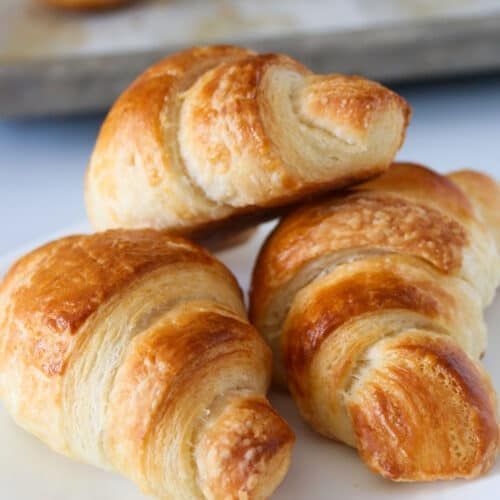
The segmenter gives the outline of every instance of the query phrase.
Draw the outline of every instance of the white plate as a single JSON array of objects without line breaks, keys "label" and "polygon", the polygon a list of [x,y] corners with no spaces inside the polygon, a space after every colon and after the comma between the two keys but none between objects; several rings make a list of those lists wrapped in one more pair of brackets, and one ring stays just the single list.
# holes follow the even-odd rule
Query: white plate
[{"label": "white plate", "polygon": [[[372,500],[385,499],[411,500],[418,499],[462,500],[469,499],[493,500],[499,498],[500,484],[500,460],[489,474],[475,481],[457,481],[426,484],[402,484],[386,481],[370,472],[358,457],[355,450],[322,438],[311,431],[302,423],[289,397],[282,394],[272,394],[271,398],[275,406],[292,426],[298,437],[291,468],[284,482],[272,499],[289,500],[310,499],[314,500],[333,499],[343,500],[365,498]],[[139,500],[144,498],[133,484],[117,475],[99,470],[93,467],[73,462],[52,452],[41,443],[15,426],[4,410],[0,406],[0,498],[12,500]],[[267,224],[259,229],[258,233],[248,244],[219,254],[220,258],[234,271],[244,289],[248,290],[250,272],[259,247],[271,226]],[[493,378],[496,388],[500,390],[500,364],[495,360],[500,350],[500,293],[486,314],[489,327],[489,348],[484,362]],[[19,256],[29,248],[24,248],[0,260],[0,275]],[[66,233],[85,230],[84,224],[52,237]]]}]

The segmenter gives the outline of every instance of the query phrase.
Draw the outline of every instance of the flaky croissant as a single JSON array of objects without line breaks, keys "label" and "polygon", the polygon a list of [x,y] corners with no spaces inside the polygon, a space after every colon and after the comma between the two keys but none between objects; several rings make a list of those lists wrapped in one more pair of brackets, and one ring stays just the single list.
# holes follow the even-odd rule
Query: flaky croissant
[{"label": "flaky croissant", "polygon": [[208,235],[217,227],[252,222],[270,216],[282,206],[298,201],[311,194],[351,184],[386,170],[403,140],[410,113],[408,106],[402,98],[378,84],[362,78],[339,75],[316,75],[290,57],[276,54],[259,54],[233,46],[215,46],[188,50],[169,57],[150,68],[135,81],[114,104],[101,129],[86,176],[86,206],[91,223],[96,229],[149,227],[164,228],[194,235]]},{"label": "flaky croissant", "polygon": [[482,312],[492,299],[500,277],[500,188],[491,178],[468,170],[445,177],[414,164],[395,164],[386,174],[345,194],[301,208],[283,220],[263,247],[254,271],[250,317],[275,351],[275,373],[277,381],[287,384],[304,418],[320,433],[357,448],[364,461],[382,476],[401,481],[472,478],[490,469],[498,449],[496,397],[487,373],[477,361],[486,348],[486,330]]},{"label": "flaky croissant", "polygon": [[287,471],[294,437],[287,424],[276,414],[265,397],[271,371],[271,351],[246,319],[240,288],[229,271],[204,250],[186,240],[151,230],[139,231],[113,231],[87,236],[74,236],[55,241],[25,256],[12,267],[0,287],[0,396],[17,423],[60,453],[101,467],[115,469],[134,481],[148,494],[167,499],[257,499],[269,497]]}]

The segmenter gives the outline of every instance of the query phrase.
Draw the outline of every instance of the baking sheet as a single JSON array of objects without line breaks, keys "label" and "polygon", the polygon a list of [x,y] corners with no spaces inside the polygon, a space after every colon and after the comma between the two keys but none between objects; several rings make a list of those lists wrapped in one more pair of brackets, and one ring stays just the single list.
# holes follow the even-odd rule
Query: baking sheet
[{"label": "baking sheet", "polygon": [[[485,476],[473,481],[460,480],[422,484],[396,483],[385,480],[370,472],[358,457],[355,450],[321,437],[309,429],[301,420],[290,397],[281,393],[271,393],[271,400],[276,408],[290,423],[297,437],[291,468],[285,480],[272,498],[276,500],[303,500],[308,498],[316,500],[355,500],[369,498],[373,500],[420,500],[468,500],[472,499],[497,500],[500,489],[500,462]],[[74,462],[51,451],[47,447],[15,425],[0,404],[0,496],[5,499],[28,500],[138,500],[145,499],[132,483],[112,473],[99,470],[91,466]],[[263,240],[273,226],[272,222],[260,227],[255,237],[246,244],[217,254],[236,275],[244,290],[248,290],[252,265]],[[500,293],[487,312],[487,322],[489,329],[489,345],[484,361],[498,392],[500,388],[500,365],[497,358],[500,351]],[[43,242],[39,241],[12,253],[0,260],[0,275],[21,254]],[[88,227],[83,224],[43,239],[45,241],[67,234],[87,231]],[[499,173],[491,166],[490,173]]]},{"label": "baking sheet", "polygon": [[307,0],[138,0],[128,8],[101,13],[67,13],[45,7],[34,0],[2,0],[0,7],[2,26],[0,33],[0,61],[82,55],[116,53],[152,49],[164,46],[188,45],[214,40],[248,39],[252,40],[273,36],[279,37],[297,33],[310,34],[371,27],[376,25],[437,19],[452,16],[484,16],[500,10],[498,0]]},{"label": "baking sheet", "polygon": [[0,5],[0,116],[28,116],[105,109],[129,82],[149,64],[174,50],[197,44],[219,42],[238,42],[260,50],[280,50],[292,54],[319,71],[356,72],[387,81],[460,74],[500,68],[500,3],[495,0],[335,0],[137,0],[128,8],[101,13],[69,13],[44,7],[35,0],[3,0]]}]

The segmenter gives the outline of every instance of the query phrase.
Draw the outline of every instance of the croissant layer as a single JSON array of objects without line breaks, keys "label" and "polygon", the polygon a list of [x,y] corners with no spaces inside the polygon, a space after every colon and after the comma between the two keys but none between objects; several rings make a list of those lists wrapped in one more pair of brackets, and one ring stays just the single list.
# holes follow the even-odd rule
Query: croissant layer
[{"label": "croissant layer", "polygon": [[377,83],[356,76],[332,75],[316,75],[288,56],[277,54],[258,54],[235,46],[213,46],[192,49],[172,55],[148,69],[118,99],[102,126],[89,166],[86,179],[86,203],[91,222],[97,229],[150,227],[171,229],[178,232],[209,236],[216,227],[253,224],[260,219],[272,216],[285,205],[297,202],[314,193],[350,185],[386,170],[403,141],[410,113],[409,108],[402,98]]},{"label": "croissant layer", "polygon": [[272,409],[265,396],[271,375],[271,351],[247,320],[240,290],[232,274],[204,249],[180,237],[153,230],[116,231],[63,238],[38,249],[19,260],[8,273],[0,287],[0,396],[17,423],[59,452],[75,459],[120,472],[134,481],[146,493],[164,499],[268,498],[279,484],[288,469],[294,437],[286,422]]},{"label": "croissant layer", "polygon": [[479,360],[486,350],[486,328],[482,311],[489,304],[500,281],[500,251],[499,238],[500,188],[493,179],[473,171],[457,172],[445,177],[417,164],[394,164],[387,173],[339,195],[303,206],[284,218],[265,243],[255,266],[251,292],[250,317],[274,351],[274,374],[276,382],[289,388],[303,416],[318,432],[357,448],[362,458],[372,469],[393,480],[410,481],[477,477],[492,467],[498,448],[497,402],[493,387]]}]

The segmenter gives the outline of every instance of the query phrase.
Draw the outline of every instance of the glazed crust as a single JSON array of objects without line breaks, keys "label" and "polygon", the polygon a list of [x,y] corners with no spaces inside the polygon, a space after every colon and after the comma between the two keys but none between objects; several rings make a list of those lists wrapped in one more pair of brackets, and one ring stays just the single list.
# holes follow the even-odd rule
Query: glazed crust
[{"label": "glazed crust", "polygon": [[499,210],[500,190],[496,182],[485,175],[465,170],[445,177],[417,164],[395,164],[387,173],[346,192],[300,208],[282,220],[262,248],[254,270],[249,316],[274,350],[274,371],[276,383],[288,386],[303,416],[318,432],[358,448],[361,456],[371,468],[390,479],[408,481],[475,477],[491,468],[498,448],[496,397],[490,381],[478,361],[487,346],[483,313],[500,281]]},{"label": "glazed crust", "polygon": [[0,396],[15,420],[58,452],[98,466],[114,469],[135,481],[145,493],[161,498],[268,498],[287,472],[294,437],[288,425],[276,414],[265,397],[271,373],[271,352],[246,318],[241,292],[232,274],[205,250],[185,239],[152,230],[117,230],[86,236],[72,236],[47,244],[19,260],[9,271],[0,287]]},{"label": "glazed crust", "polygon": [[339,75],[316,75],[288,56],[276,54],[258,54],[232,45],[189,49],[171,56],[150,68],[135,81],[115,103],[101,129],[86,176],[86,204],[90,220],[97,229],[120,227],[144,227],[165,228],[186,234],[210,235],[222,225],[234,228],[240,221],[255,223],[273,215],[283,206],[295,203],[314,193],[339,188],[364,180],[386,170],[403,141],[410,114],[409,108],[402,98],[378,84],[359,77]]}]

